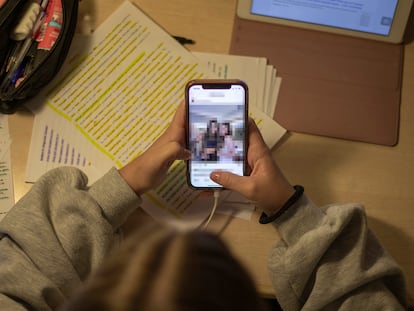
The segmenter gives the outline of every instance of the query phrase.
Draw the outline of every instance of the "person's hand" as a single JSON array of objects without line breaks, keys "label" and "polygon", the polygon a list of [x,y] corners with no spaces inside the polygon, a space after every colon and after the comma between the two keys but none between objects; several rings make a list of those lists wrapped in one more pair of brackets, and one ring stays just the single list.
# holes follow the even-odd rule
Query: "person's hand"
[{"label": "person's hand", "polygon": [[253,202],[269,216],[275,214],[295,191],[294,189],[283,175],[273,159],[270,151],[264,142],[259,130],[254,121],[250,118],[249,124],[247,160],[251,171],[250,176],[240,176],[224,171],[215,171],[211,173],[210,178],[217,183],[230,190],[238,192]]},{"label": "person's hand", "polygon": [[191,152],[185,148],[185,109],[184,104],[180,104],[171,123],[165,132],[141,155],[128,164],[119,171],[121,175],[135,192],[140,195],[151,189],[156,188],[162,182],[166,175],[171,164],[176,160],[186,160],[190,158]]}]

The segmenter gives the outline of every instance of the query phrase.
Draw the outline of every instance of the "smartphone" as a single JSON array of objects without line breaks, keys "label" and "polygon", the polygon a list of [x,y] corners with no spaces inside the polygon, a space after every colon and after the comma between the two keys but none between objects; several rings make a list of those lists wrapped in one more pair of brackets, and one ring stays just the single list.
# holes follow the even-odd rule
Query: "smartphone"
[{"label": "smartphone", "polygon": [[244,176],[246,172],[247,135],[248,115],[248,87],[242,80],[203,80],[192,80],[188,82],[185,89],[186,111],[187,120],[186,129],[187,148],[192,151],[192,156],[187,162],[187,181],[190,187],[197,189],[219,189],[223,187],[210,179],[211,172],[217,170],[227,171]]}]

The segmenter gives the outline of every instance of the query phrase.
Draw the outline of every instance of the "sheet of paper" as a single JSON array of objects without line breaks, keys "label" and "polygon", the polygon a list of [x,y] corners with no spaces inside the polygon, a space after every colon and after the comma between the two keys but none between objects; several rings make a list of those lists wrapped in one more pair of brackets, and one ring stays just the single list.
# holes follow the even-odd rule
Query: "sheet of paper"
[{"label": "sheet of paper", "polygon": [[279,94],[282,82],[282,78],[280,77],[276,77],[275,82],[275,86],[272,90],[271,93],[271,95],[268,107],[266,109],[265,113],[273,118],[274,118],[275,114],[275,110],[277,105],[277,101]]},{"label": "sheet of paper", "polygon": [[9,136],[8,117],[5,115],[0,115],[0,221],[1,221],[14,204],[14,194],[12,173],[11,166],[10,147],[11,141]]},{"label": "sheet of paper", "polygon": [[[10,138],[5,136],[1,136],[0,139],[0,160],[4,159],[9,154],[10,150],[10,145],[11,141]],[[2,132],[3,132],[1,126],[5,123],[1,121],[3,120],[5,116],[1,115],[0,116],[0,134],[3,135]],[[6,133],[5,135],[7,135]]]},{"label": "sheet of paper", "polygon": [[25,182],[35,182],[41,175],[54,168],[62,166],[73,166],[78,168],[85,172],[91,184],[104,174],[93,166],[91,162],[74,147],[70,140],[72,128],[68,129],[59,126],[59,120],[55,118],[48,118],[36,117],[33,126],[31,144],[28,157],[30,165],[27,165]]},{"label": "sheet of paper", "polygon": [[[266,75],[264,93],[265,94],[262,106],[263,106],[261,110],[265,113],[267,114],[267,108],[270,102],[271,98],[270,98],[272,91],[272,87],[274,87],[276,77],[275,74],[275,69],[272,65],[267,65],[266,68]],[[269,115],[269,117],[273,117],[271,116]]]}]

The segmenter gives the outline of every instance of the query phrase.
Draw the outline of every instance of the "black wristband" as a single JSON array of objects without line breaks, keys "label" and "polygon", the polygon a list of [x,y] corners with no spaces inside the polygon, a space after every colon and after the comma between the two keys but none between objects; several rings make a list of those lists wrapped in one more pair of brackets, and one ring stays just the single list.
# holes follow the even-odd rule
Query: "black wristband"
[{"label": "black wristband", "polygon": [[261,224],[266,224],[270,223],[274,221],[283,214],[294,204],[298,201],[303,194],[304,192],[304,187],[300,185],[296,185],[294,186],[295,192],[286,202],[279,211],[277,211],[274,215],[270,216],[268,216],[263,212],[260,217],[259,222]]}]

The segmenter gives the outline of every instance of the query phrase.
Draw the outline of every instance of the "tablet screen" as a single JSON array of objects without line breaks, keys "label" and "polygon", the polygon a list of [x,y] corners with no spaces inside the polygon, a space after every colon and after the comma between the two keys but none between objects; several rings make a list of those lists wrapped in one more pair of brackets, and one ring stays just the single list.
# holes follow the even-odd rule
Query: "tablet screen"
[{"label": "tablet screen", "polygon": [[272,17],[333,27],[387,36],[390,32],[391,27],[395,14],[398,0],[252,0],[251,13],[259,15]]}]

